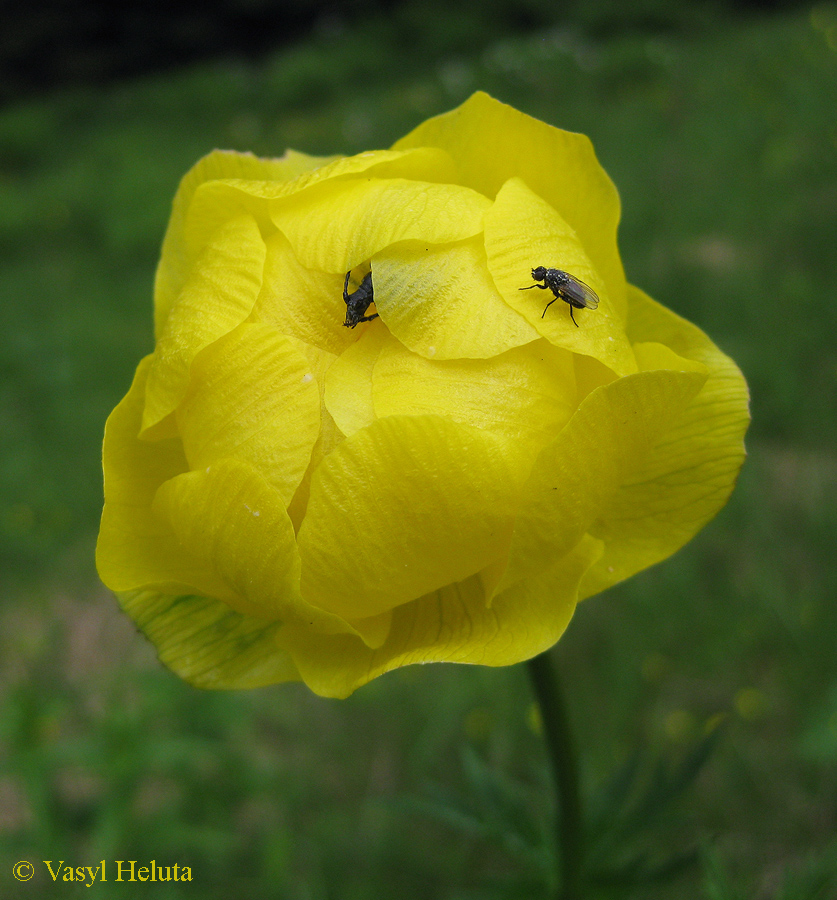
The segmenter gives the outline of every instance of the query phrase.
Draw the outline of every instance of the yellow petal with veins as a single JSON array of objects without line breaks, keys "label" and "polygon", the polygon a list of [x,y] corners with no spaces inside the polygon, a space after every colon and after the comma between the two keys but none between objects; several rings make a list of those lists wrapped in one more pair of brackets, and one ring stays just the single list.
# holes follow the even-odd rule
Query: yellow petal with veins
[{"label": "yellow petal with veins", "polygon": [[745,457],[744,436],[749,420],[747,384],[735,363],[717,348],[701,330],[662,306],[636,288],[629,286],[629,333],[646,342],[638,346],[637,359],[648,369],[677,366],[681,371],[704,372],[705,383],[683,411],[645,453],[590,526],[590,533],[603,540],[606,552],[584,579],[581,597],[590,596],[671,555],[695,535],[726,503]]},{"label": "yellow petal with veins", "polygon": [[481,430],[456,424],[438,416],[391,416],[378,420],[345,440],[324,460],[313,476],[308,508],[298,536],[302,565],[302,593],[308,602],[342,616],[374,616],[479,571],[500,552],[507,542],[517,502],[517,490],[523,475],[514,467],[518,460],[505,442]]},{"label": "yellow petal with veins", "polygon": [[[625,334],[623,321],[612,305],[605,282],[594,268],[580,239],[560,214],[534,193],[517,177],[504,184],[485,220],[485,236],[488,268],[500,293],[508,304],[542,335],[557,346],[597,359],[621,376],[636,371],[636,363]],[[532,279],[531,270],[539,266],[562,270],[585,283],[598,294],[600,302],[596,310],[580,310],[575,314],[577,325],[573,324],[568,304],[559,299],[546,310],[546,305],[555,298],[551,291],[538,289]]]},{"label": "yellow petal with veins", "polygon": [[349,635],[319,636],[305,629],[290,627],[277,636],[277,645],[293,659],[301,677],[314,692],[329,697],[345,697],[370,680],[400,666],[438,662],[452,662],[494,666],[509,665],[535,656],[558,640],[574,614],[580,580],[601,554],[601,543],[588,537],[549,569],[499,595],[489,608],[479,575],[446,586],[394,610],[388,639],[379,647],[371,648]]},{"label": "yellow petal with veins", "polygon": [[187,391],[191,364],[198,352],[243,322],[252,310],[261,287],[265,253],[265,246],[253,217],[243,216],[229,222],[220,228],[199,259],[173,306],[158,338],[149,375],[142,429],[151,437],[149,430],[173,412]]},{"label": "yellow petal with veins", "polygon": [[317,185],[304,192],[274,202],[271,208],[273,222],[287,237],[297,257],[303,265],[326,272],[342,274],[369,259],[391,244],[406,240],[421,240],[433,243],[446,243],[471,237],[481,231],[483,214],[491,204],[487,199],[470,189],[456,185],[372,177],[364,179],[350,179]]},{"label": "yellow petal with veins", "polygon": [[286,508],[307,468],[320,426],[320,392],[310,366],[291,340],[266,324],[243,324],[203,350],[193,362],[191,386],[177,411],[177,423],[190,469],[202,469],[224,458],[233,458],[247,463],[259,471],[278,492]]},{"label": "yellow petal with veins", "polygon": [[617,246],[617,227],[620,216],[620,200],[614,184],[597,159],[588,136],[563,130],[531,117],[478,91],[457,109],[429,119],[394,144],[394,149],[404,150],[416,147],[435,147],[446,151],[456,164],[459,175],[458,181],[493,199],[507,180],[517,177],[559,214],[577,236],[606,288],[617,316],[624,318],[626,306],[624,274]]},{"label": "yellow petal with veins", "polygon": [[[221,179],[259,179],[266,183],[294,181],[302,172],[322,167],[334,157],[316,157],[290,150],[280,159],[261,159],[250,153],[215,150],[197,162],[182,179],[173,203],[172,213],[166,233],[155,279],[155,335],[161,334],[170,311],[187,280],[195,259],[184,247],[186,236],[186,219],[196,193],[203,184]],[[204,229],[207,239],[218,225],[241,214],[242,208],[227,206],[220,216],[211,210],[211,227]]]},{"label": "yellow petal with veins", "polygon": [[521,457],[521,468],[527,472],[540,449],[554,438],[572,415],[576,402],[572,355],[545,342],[514,349],[488,360],[470,359],[432,361],[408,352],[393,340],[383,347],[373,367],[372,383],[375,412],[379,418],[394,415],[443,415],[451,421],[480,428],[506,439]]},{"label": "yellow petal with veins", "polygon": [[389,246],[373,257],[372,264],[376,308],[391,332],[408,348],[429,359],[489,358],[537,339],[538,331],[503,300],[488,271],[482,234],[454,244],[406,241]]},{"label": "yellow petal with veins", "polygon": [[623,486],[630,483],[646,461],[705,383],[706,376],[698,372],[652,371],[628,376],[596,389],[586,397],[559,436],[542,451],[522,492],[520,513],[516,519],[507,569],[499,581],[497,592],[547,568],[553,560],[561,558],[577,544],[588,530],[595,536],[594,524]]}]

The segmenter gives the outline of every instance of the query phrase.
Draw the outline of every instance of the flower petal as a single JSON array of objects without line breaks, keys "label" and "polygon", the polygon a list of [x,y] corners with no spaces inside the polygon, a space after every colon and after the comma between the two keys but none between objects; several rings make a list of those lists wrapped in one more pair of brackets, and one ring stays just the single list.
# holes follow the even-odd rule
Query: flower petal
[{"label": "flower petal", "polygon": [[[683,358],[682,369],[689,365],[709,371],[703,387],[656,443],[643,454],[629,479],[625,479],[590,526],[590,533],[606,542],[605,554],[583,581],[582,597],[590,596],[671,555],[697,533],[726,504],[745,456],[744,437],[749,421],[747,385],[738,367],[710,341],[701,330],[646,296],[640,289],[629,286],[629,334],[666,345],[667,353]],[[649,365],[653,362],[647,349],[636,354]]]},{"label": "flower petal", "polygon": [[302,606],[299,590],[300,565],[293,529],[280,496],[250,465],[226,458],[201,471],[189,472],[165,482],[156,492],[153,511],[170,524],[183,551],[201,563],[227,586],[225,599],[239,612],[267,619],[285,620]]},{"label": "flower petal", "polygon": [[149,355],[140,364],[129,392],[111,413],[106,424],[103,451],[105,501],[96,552],[97,569],[103,582],[113,591],[127,591],[150,584],[174,584],[183,566],[171,529],[152,514],[151,505],[154,495],[161,484],[188,469],[181,442],[177,438],[153,442],[143,441],[138,438],[147,378],[152,359]]},{"label": "flower petal", "polygon": [[274,223],[287,237],[297,257],[303,265],[326,272],[342,274],[367,260],[392,243],[405,240],[420,240],[432,243],[446,243],[471,237],[481,231],[483,214],[491,204],[487,199],[466,187],[400,179],[371,178],[332,180],[273,203],[271,208]]},{"label": "flower petal", "polygon": [[266,242],[266,256],[262,288],[253,310],[252,319],[272,324],[281,332],[295,337],[308,344],[339,355],[357,339],[357,333],[343,326],[346,309],[342,296],[344,277],[307,268],[301,265],[294,254],[286,237],[280,232],[275,232]]},{"label": "flower petal", "polygon": [[148,380],[143,426],[144,432],[160,422],[174,410],[185,394],[189,380],[189,368],[198,352],[245,320],[252,309],[261,287],[265,255],[265,246],[253,217],[243,216],[227,223],[219,229],[200,257],[171,310],[158,339]]},{"label": "flower petal", "polygon": [[[508,304],[519,313],[541,334],[556,345],[597,359],[621,376],[636,371],[636,364],[624,331],[624,324],[613,308],[604,283],[594,268],[576,234],[551,206],[535,194],[519,179],[513,178],[503,185],[485,219],[485,239],[489,270],[500,293]],[[587,284],[599,295],[600,303],[596,310],[580,310],[575,313],[579,327],[573,324],[568,305],[559,300],[546,311],[545,306],[556,298],[551,291],[536,289],[530,271],[537,266],[560,269]]]},{"label": "flower petal", "polygon": [[200,188],[220,188],[219,196],[232,196],[236,193],[254,200],[276,200],[306,191],[314,186],[322,186],[325,182],[346,180],[353,176],[384,178],[406,178],[414,180],[449,183],[454,180],[455,166],[447,153],[437,148],[420,147],[402,151],[388,150],[370,151],[347,157],[305,157],[318,164],[299,169],[294,178],[276,180],[269,177],[219,177],[213,185],[203,184]]},{"label": "flower petal", "polygon": [[539,333],[520,315],[511,310],[498,292],[488,272],[482,234],[459,243],[438,245],[407,241],[387,247],[372,258],[372,266],[376,308],[389,329],[405,345],[418,354],[433,359],[484,358],[493,356],[536,339]]},{"label": "flower petal", "polygon": [[282,682],[301,680],[291,655],[277,646],[275,634],[283,628],[279,623],[242,615],[218,600],[201,596],[168,594],[150,590],[117,593],[120,604],[156,647],[160,660],[182,678],[200,689],[249,689]]},{"label": "flower petal", "polygon": [[316,169],[302,173],[293,183],[274,190],[271,196],[276,199],[294,193],[300,193],[328,181],[338,179],[343,180],[355,176],[373,176],[377,178],[406,178],[411,180],[450,183],[455,180],[455,165],[449,155],[439,148],[418,147],[402,150],[384,150],[368,151],[348,157],[340,157]]},{"label": "flower petal", "polygon": [[371,424],[376,419],[372,393],[372,374],[375,363],[383,347],[394,340],[380,321],[374,321],[364,332],[333,364],[326,375],[324,397],[324,402],[338,428],[347,436]]},{"label": "flower petal", "polygon": [[[281,183],[295,178],[304,171],[321,167],[334,157],[315,157],[290,150],[280,159],[261,159],[250,153],[215,150],[200,160],[181,180],[173,205],[172,213],[163,243],[162,253],[155,280],[155,333],[160,334],[171,309],[187,280],[195,260],[187,253],[183,245],[186,217],[197,190],[203,183],[220,179],[255,179]],[[226,207],[222,220],[213,216],[215,226],[241,213],[240,205],[232,208]]]},{"label": "flower petal", "polygon": [[320,392],[312,370],[291,339],[265,324],[243,324],[198,353],[193,363],[190,387],[177,412],[177,423],[190,469],[201,469],[227,457],[246,462],[259,472],[278,492],[286,508],[307,468],[320,426]]},{"label": "flower petal", "polygon": [[[548,567],[551,560],[562,558],[594,524],[623,485],[631,482],[649,454],[660,442],[704,384],[705,376],[695,372],[654,371],[628,376],[596,389],[587,396],[558,438],[542,451],[522,492],[520,512],[516,520],[507,569],[499,581],[498,592]],[[637,508],[636,515],[641,517],[645,511]]]},{"label": "flower petal", "polygon": [[432,361],[411,353],[393,340],[385,344],[374,366],[372,383],[375,412],[378,418],[394,415],[440,415],[454,422],[484,429],[507,440],[521,457],[521,469],[525,476],[540,449],[555,438],[572,414],[576,405],[576,394],[572,355],[543,341],[514,349],[488,360],[470,359]]},{"label": "flower petal", "polygon": [[288,507],[288,513],[294,526],[294,531],[298,532],[306,512],[309,497],[311,477],[322,461],[340,443],[344,440],[345,436],[336,425],[332,417],[324,405],[321,397],[321,420],[319,436],[314,446],[308,467]]},{"label": "flower petal", "polygon": [[[227,458],[201,472],[191,472],[177,477],[160,486],[154,501],[155,511],[170,522],[184,553],[198,559],[228,587],[226,603],[246,616],[297,624],[325,634],[350,633],[357,635],[358,631],[341,618],[307,603],[301,597],[299,588],[300,560],[292,524],[276,493],[260,475],[244,463]],[[380,623],[371,620],[368,627],[380,638]]]},{"label": "flower petal", "polygon": [[452,662],[496,666],[513,664],[541,653],[561,636],[575,609],[579,581],[601,553],[601,543],[586,537],[578,546],[542,574],[522,582],[496,598],[489,609],[479,575],[442,588],[394,610],[388,639],[378,648],[370,648],[349,635],[319,636],[294,626],[283,630],[276,642],[292,656],[302,678],[313,692],[329,697],[345,697],[364,684],[383,673],[402,666],[434,662]]},{"label": "flower petal", "polygon": [[375,422],[343,441],[323,462],[313,476],[307,513],[298,536],[302,565],[302,592],[308,602],[346,617],[373,616],[475,573],[504,551],[516,503],[520,479],[505,443],[485,432],[432,416],[392,416]]},{"label": "flower petal", "polygon": [[270,217],[271,201],[303,192],[316,185],[353,174],[374,173],[376,177],[404,177],[434,181],[451,180],[453,164],[445,152],[432,148],[418,148],[402,152],[390,151],[376,151],[346,158],[328,159],[295,155],[312,164],[299,170],[299,177],[272,179],[267,171],[264,178],[227,177],[202,182],[195,189],[183,221],[181,255],[188,260],[195,260],[214,232],[228,220],[244,214],[253,216],[263,234],[269,236],[273,229]]},{"label": "flower petal", "polygon": [[477,92],[458,108],[426,121],[394,144],[394,149],[403,150],[413,147],[438,147],[447,151],[458,166],[458,183],[468,185],[488,197],[494,197],[508,179],[517,176],[557,211],[575,233],[606,288],[617,316],[625,317],[625,279],[617,246],[617,227],[620,216],[619,196],[613,183],[598,161],[590,140],[584,135],[561,130],[520,112],[482,92]]}]

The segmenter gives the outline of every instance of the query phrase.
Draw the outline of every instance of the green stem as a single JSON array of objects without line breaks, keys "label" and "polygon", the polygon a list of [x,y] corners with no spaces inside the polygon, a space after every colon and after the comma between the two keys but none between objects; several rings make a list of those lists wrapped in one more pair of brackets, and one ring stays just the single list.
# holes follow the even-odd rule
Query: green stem
[{"label": "green stem", "polygon": [[577,764],[566,707],[561,689],[557,668],[551,664],[549,651],[527,662],[541,714],[548,755],[552,771],[556,795],[557,847],[561,865],[561,889],[555,900],[580,900],[580,882],[583,859],[583,828]]}]

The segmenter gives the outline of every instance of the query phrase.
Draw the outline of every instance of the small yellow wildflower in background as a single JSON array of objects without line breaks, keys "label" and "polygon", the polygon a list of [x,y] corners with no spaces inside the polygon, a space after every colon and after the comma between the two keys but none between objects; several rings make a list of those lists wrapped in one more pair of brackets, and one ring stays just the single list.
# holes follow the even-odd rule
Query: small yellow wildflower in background
[{"label": "small yellow wildflower in background", "polygon": [[[388,150],[323,160],[290,151],[278,160],[214,151],[186,175],[176,197],[155,284],[156,349],[138,367],[133,386],[108,420],[104,445],[105,503],[97,553],[99,573],[174,671],[201,687],[234,688],[301,679],[320,695],[343,696],[393,667],[436,661],[505,665],[532,658],[558,641],[580,600],[670,556],[714,516],[728,498],[744,456],[748,390],[737,367],[698,329],[626,283],[617,247],[618,196],[586,137],[555,129],[477,92],[459,109],[427,121]],[[547,290],[526,290],[537,266],[566,271],[598,295],[597,309],[574,309]],[[343,290],[358,291],[370,271],[376,318],[347,329]]]}]

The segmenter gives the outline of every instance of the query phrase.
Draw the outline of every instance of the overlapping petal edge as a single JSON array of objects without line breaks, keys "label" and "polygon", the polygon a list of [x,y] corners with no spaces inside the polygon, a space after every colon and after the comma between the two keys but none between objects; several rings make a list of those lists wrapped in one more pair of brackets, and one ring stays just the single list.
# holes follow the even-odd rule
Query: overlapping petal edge
[{"label": "overlapping petal edge", "polygon": [[[734,364],[697,329],[625,283],[616,247],[618,197],[585,137],[557,131],[479,93],[457,110],[426,123],[389,150],[331,161],[294,154],[270,162],[239,154],[213,153],[184,178],[166,238],[155,291],[158,350],[110,421],[105,450],[107,500],[97,554],[100,573],[173,671],[201,687],[238,688],[301,679],[323,696],[345,696],[372,678],[401,665],[438,661],[504,665],[530,658],[559,639],[578,601],[672,554],[724,505],[743,459],[743,435],[748,422],[746,385]],[[342,271],[372,257],[381,275],[381,313],[394,336],[420,356],[451,360],[452,370],[505,354],[539,337],[582,354],[566,377],[575,412],[560,398],[543,402],[555,437],[532,436],[539,453],[532,469],[515,467],[503,438],[479,433],[479,421],[433,418],[415,397],[411,415],[399,417],[398,365],[387,367],[387,331],[373,326],[356,344],[337,316]],[[367,520],[364,548],[341,546],[342,525],[323,513],[336,491],[351,501],[364,489],[349,478],[359,461],[397,463],[411,429],[421,429],[420,445],[465,447],[485,462],[482,489],[504,481],[509,485],[472,512],[489,525],[475,548],[458,547],[426,576],[423,596],[411,600],[408,580],[394,609],[374,589],[376,567],[383,566],[374,548],[392,534],[392,522]],[[305,366],[320,377],[305,378],[350,437],[343,441],[325,410],[319,435],[306,398],[293,431],[300,446],[272,451],[267,480],[244,460],[228,461],[223,436],[213,435],[202,409],[217,400],[228,405],[240,385],[202,399],[189,384],[194,371],[230,342],[249,346],[298,385]],[[471,312],[450,307],[452,328],[428,339],[397,298],[392,241],[407,249],[416,237],[462,251],[464,260],[484,258],[495,284],[478,287],[485,306],[502,301],[521,310],[519,324],[467,335]],[[602,316],[584,335],[543,322],[519,304],[517,275],[503,262],[535,209],[546,242],[562,239],[606,299]],[[299,458],[312,459],[288,511],[270,521],[279,545],[265,548],[264,565],[257,573],[237,569],[236,547],[261,540],[269,517],[244,518],[230,528],[198,528],[185,512],[214,496],[228,514],[235,491],[285,498],[264,508],[283,510],[299,476]],[[409,221],[392,213],[382,226],[365,212],[351,180],[362,173],[367,182],[406,178],[430,204],[436,229],[430,237],[411,232]],[[313,582],[311,562],[324,553],[342,560],[343,585]],[[351,406],[332,398],[350,396],[364,370],[368,394]],[[452,181],[463,217],[442,216]],[[268,436],[251,435],[248,452],[264,460]],[[458,485],[441,479],[436,496],[449,502]],[[283,271],[288,288],[278,293],[269,271]],[[417,253],[414,280],[433,276]],[[471,242],[486,221],[486,249]],[[322,377],[339,359],[341,378]],[[196,330],[194,309],[209,310]],[[364,596],[352,620],[352,596]],[[357,356],[354,370],[341,364]],[[424,515],[432,513],[432,491]]]}]

